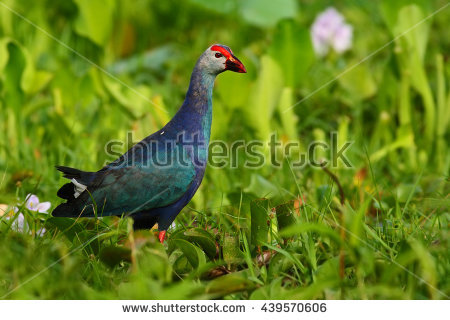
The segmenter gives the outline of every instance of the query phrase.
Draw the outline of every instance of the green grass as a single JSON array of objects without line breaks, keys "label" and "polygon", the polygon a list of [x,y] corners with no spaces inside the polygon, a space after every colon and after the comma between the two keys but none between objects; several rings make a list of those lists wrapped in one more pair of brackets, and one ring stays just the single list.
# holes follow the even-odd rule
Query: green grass
[{"label": "green grass", "polygon": [[[450,294],[449,229],[449,133],[450,101],[447,27],[450,8],[442,10],[359,65],[351,67],[447,3],[443,1],[387,1],[360,3],[343,0],[337,8],[354,28],[353,48],[342,56],[332,53],[323,58],[315,57],[309,38],[309,29],[316,15],[330,4],[322,2],[297,1],[297,10],[285,19],[282,11],[250,16],[244,7],[228,11],[215,0],[206,8],[198,1],[141,1],[132,5],[114,0],[95,17],[89,15],[96,1],[83,6],[81,1],[43,1],[38,4],[0,0],[0,212],[7,211],[0,219],[0,298],[9,299],[447,299]],[[54,207],[59,203],[55,193],[64,182],[53,165],[65,165],[93,171],[112,159],[104,151],[109,140],[126,141],[130,131],[134,143],[163,126],[181,105],[195,59],[214,41],[229,45],[247,67],[248,75],[220,74],[215,86],[212,138],[230,144],[238,140],[267,140],[274,131],[282,142],[300,141],[302,152],[312,141],[330,142],[330,132],[337,132],[339,145],[352,140],[347,155],[354,167],[344,168],[343,162],[332,168],[294,167],[296,153],[290,156],[275,155],[282,164],[278,169],[267,164],[257,169],[245,168],[246,154],[240,150],[236,168],[208,168],[199,192],[177,218],[163,247],[152,230],[133,232],[131,219],[60,219],[25,209],[25,196],[31,192]],[[108,75],[1,5],[2,2],[113,75]],[[24,214],[29,230],[18,231],[14,224],[14,207]],[[297,101],[303,101],[287,112],[283,112]],[[36,233],[43,227],[47,230],[42,236]],[[318,155],[330,159],[329,151]]]}]

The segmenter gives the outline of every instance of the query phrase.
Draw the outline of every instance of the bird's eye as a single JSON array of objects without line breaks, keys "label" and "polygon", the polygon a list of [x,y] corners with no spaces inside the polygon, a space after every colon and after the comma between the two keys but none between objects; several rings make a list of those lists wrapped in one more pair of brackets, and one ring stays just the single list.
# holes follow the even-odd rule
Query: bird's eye
[{"label": "bird's eye", "polygon": [[223,55],[220,53],[215,53],[215,57],[217,58],[221,58]]}]

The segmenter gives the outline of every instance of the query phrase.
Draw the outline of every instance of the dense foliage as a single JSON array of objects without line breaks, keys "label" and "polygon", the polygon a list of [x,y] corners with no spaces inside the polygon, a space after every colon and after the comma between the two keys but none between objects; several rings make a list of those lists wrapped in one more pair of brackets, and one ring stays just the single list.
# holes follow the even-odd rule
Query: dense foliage
[{"label": "dense foliage", "polygon": [[[130,1],[100,0],[40,1],[0,0],[0,297],[8,299],[142,299],[180,299],[203,298],[247,299],[444,299],[450,294],[449,231],[450,206],[448,176],[450,157],[448,150],[450,109],[448,24],[450,11],[447,1],[342,1],[248,0]],[[58,164],[94,171],[113,159],[104,148],[111,141],[122,141],[119,152],[163,126],[182,104],[193,65],[201,52],[214,42],[229,45],[246,66],[248,74],[225,73],[219,76],[215,85],[212,138],[230,145],[237,140],[268,142],[272,133],[284,145],[297,140],[301,145],[295,153],[284,156],[282,147],[262,149],[267,162],[256,168],[245,166],[248,154],[240,147],[234,165],[208,168],[202,185],[193,200],[177,218],[163,247],[151,231],[133,232],[130,219],[55,219],[29,202],[28,193],[57,206],[56,191],[65,181],[53,167]],[[343,52],[332,50],[323,55],[315,55],[310,29],[317,15],[333,4],[353,29],[352,47]],[[294,167],[295,160],[314,140],[332,144],[332,132],[337,133],[337,146],[353,141],[346,153],[351,165],[350,169],[341,161],[325,169],[310,165]],[[332,160],[330,150],[319,149],[316,156]],[[268,159],[276,160],[281,164],[275,167]]]}]

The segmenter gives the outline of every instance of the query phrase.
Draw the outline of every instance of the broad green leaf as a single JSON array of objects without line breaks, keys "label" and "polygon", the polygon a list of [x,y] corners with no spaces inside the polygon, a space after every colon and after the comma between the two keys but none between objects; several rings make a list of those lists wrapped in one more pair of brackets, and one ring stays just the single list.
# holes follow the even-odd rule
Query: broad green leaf
[{"label": "broad green leaf", "polygon": [[178,255],[173,264],[174,271],[179,274],[186,274],[193,271],[193,268],[191,264],[187,258],[186,255],[181,252],[181,255]]},{"label": "broad green leaf", "polygon": [[8,38],[3,38],[1,39],[0,40],[0,78],[3,71],[3,70],[7,63],[9,59],[9,56],[8,45],[12,40]]},{"label": "broad green leaf", "polygon": [[[356,67],[338,78],[338,81],[343,88],[348,91],[350,95],[352,100],[361,100],[369,98],[373,96],[377,92],[377,87],[372,75],[369,69],[366,64],[361,64]],[[351,63],[348,65],[353,65],[357,63],[356,61]]]},{"label": "broad green leaf", "polygon": [[111,267],[113,267],[117,265],[122,261],[131,262],[131,250],[128,248],[117,246],[112,245],[110,246],[105,246],[101,248],[99,256],[101,261],[102,261],[106,264]]},{"label": "broad green leaf", "polygon": [[292,107],[294,104],[294,97],[292,88],[284,87],[281,95],[279,105],[279,112],[281,120],[283,133],[287,135],[290,140],[297,141],[298,137],[297,128],[298,118],[294,111]]},{"label": "broad green leaf", "polygon": [[269,272],[269,277],[271,276],[275,278],[280,274],[286,272],[291,269],[294,265],[294,261],[289,257],[287,257],[280,253],[276,253],[278,254],[274,254],[270,260],[268,274]]},{"label": "broad green leaf", "polygon": [[[206,254],[212,259],[216,256],[216,244],[214,236],[207,231],[200,228],[193,228],[186,230],[180,229],[171,234],[171,240],[179,239],[184,240],[190,243],[194,243],[201,247]],[[177,247],[175,242],[169,241],[169,252],[174,251]]]},{"label": "broad green leaf", "polygon": [[426,210],[430,210],[434,209],[438,211],[442,211],[448,208],[450,208],[450,199],[446,198],[445,199],[433,198],[424,198],[422,202],[423,208]]},{"label": "broad green leaf", "polygon": [[281,231],[294,224],[295,224],[296,220],[294,210],[294,201],[290,201],[290,202],[275,207],[276,216],[278,224],[278,230]]},{"label": "broad green leaf", "polygon": [[226,14],[224,13],[229,13],[235,10],[236,6],[236,0],[230,0],[226,1],[220,0],[188,0],[191,2],[205,8],[216,12]]},{"label": "broad green leaf", "polygon": [[342,245],[343,242],[339,235],[336,231],[331,228],[321,224],[307,223],[298,224],[291,226],[280,232],[280,235],[284,237],[288,237],[301,234],[307,232],[316,232],[324,236],[326,236],[333,240],[337,243]]},{"label": "broad green leaf", "polygon": [[364,239],[363,232],[363,224],[365,223],[364,218],[367,212],[369,206],[372,200],[371,198],[367,198],[365,202],[361,204],[356,213],[353,210],[350,206],[346,206],[343,210],[344,210],[344,219],[345,217],[347,227],[350,229],[350,242],[353,247],[357,247],[360,243],[361,239]]},{"label": "broad green leaf", "polygon": [[421,276],[425,282],[429,285],[428,289],[430,294],[433,299],[438,299],[438,293],[436,289],[437,283],[437,276],[436,263],[435,259],[428,249],[424,245],[414,238],[410,238],[409,243],[419,262],[421,267]]},{"label": "broad green leaf", "polygon": [[251,290],[255,287],[254,283],[241,273],[233,273],[215,279],[209,282],[206,288],[206,293],[210,294],[214,296],[219,297],[227,295],[236,292],[247,290]]},{"label": "broad green leaf", "polygon": [[294,253],[280,248],[277,246],[273,246],[269,244],[267,244],[267,247],[272,250],[277,252],[285,257],[294,263],[302,273],[306,273],[307,272],[307,268],[303,265],[299,258],[299,254]]},{"label": "broad green leaf", "polygon": [[115,8],[115,0],[73,0],[77,5],[79,10],[79,14],[75,23],[75,28],[78,33],[90,39],[99,46],[104,46],[108,41],[112,31],[113,21],[113,15]]},{"label": "broad green leaf", "polygon": [[216,243],[214,237],[208,232],[207,231],[200,228],[193,228],[195,229],[190,229],[184,232],[184,236],[186,237],[189,242],[198,244],[204,251],[207,254],[209,258],[213,259],[216,255]]},{"label": "broad green leaf", "polygon": [[57,218],[51,217],[46,220],[46,228],[50,228],[48,227],[51,226],[55,227],[60,231],[72,242],[76,235],[77,234],[84,230],[84,228],[78,223],[74,221],[76,220],[69,218]]},{"label": "broad green leaf", "polygon": [[[2,77],[1,74],[7,65],[8,61],[12,61],[14,64],[15,57],[10,59],[9,50],[18,50],[23,57],[24,61],[24,66],[22,75],[17,79],[20,83],[20,88],[28,94],[34,94],[40,91],[49,82],[52,77],[51,73],[44,71],[36,70],[33,62],[32,57],[26,48],[19,44],[15,41],[11,39],[7,38],[0,39],[0,78]],[[18,49],[11,49],[11,46],[14,46]],[[7,80],[11,81],[12,79]],[[5,74],[6,77],[6,71]]]},{"label": "broad green leaf", "polygon": [[402,40],[405,39],[409,46],[403,48],[409,51],[413,50],[417,51],[421,62],[424,60],[430,26],[429,21],[424,21],[425,15],[419,6],[415,5],[409,5],[404,7],[399,11],[397,23],[393,29],[395,36],[402,35]]},{"label": "broad green leaf", "polygon": [[407,202],[409,198],[417,194],[417,193],[421,193],[422,191],[421,187],[414,184],[400,184],[397,188],[396,192],[397,200],[402,203]]},{"label": "broad green leaf", "polygon": [[252,24],[262,27],[272,27],[279,21],[282,19],[295,17],[297,10],[297,4],[295,0],[279,0],[275,1],[269,0],[248,0],[239,2],[239,9],[241,14],[246,21]]},{"label": "broad green leaf", "polygon": [[234,235],[232,234],[226,233],[223,240],[222,252],[224,261],[230,266],[231,265],[240,262],[243,258],[242,252],[240,251],[239,246],[239,239],[238,235]]},{"label": "broad green leaf", "polygon": [[258,199],[254,200],[250,203],[251,215],[251,245],[264,245],[268,240],[269,227],[270,223],[269,212],[269,199]]},{"label": "broad green leaf", "polygon": [[279,190],[277,186],[272,183],[259,174],[253,173],[251,176],[251,178],[249,186],[243,190],[247,193],[250,193],[255,195],[259,197],[272,197],[276,196],[280,194],[281,190]]},{"label": "broad green leaf", "polygon": [[283,20],[278,25],[274,34],[272,43],[269,48],[270,55],[280,66],[283,71],[285,86],[296,88],[308,79],[307,72],[313,62],[315,57],[311,42],[310,31],[304,27],[302,27],[293,20]]},{"label": "broad green leaf", "polygon": [[26,64],[21,81],[21,87],[25,93],[30,94],[34,94],[38,92],[44,88],[49,82],[53,77],[52,73],[45,71],[36,70],[33,62],[32,57],[27,50],[22,49],[26,62]]},{"label": "broad green leaf", "polygon": [[[134,92],[125,87],[120,83],[113,79],[107,76],[103,76],[102,78],[105,86],[108,91],[117,101],[124,112],[133,119],[136,120],[141,117],[145,114],[149,112],[148,108],[160,109],[154,105],[150,103],[139,94],[151,98],[151,93],[148,87],[141,86],[135,89],[141,94]],[[161,102],[154,104],[160,106]],[[159,110],[154,112],[157,113],[162,110]],[[167,117],[167,114],[164,116]],[[148,127],[145,129],[148,130]]]},{"label": "broad green leaf", "polygon": [[[230,73],[224,72],[216,81],[215,91],[221,98],[222,103],[232,108],[232,109],[239,108],[245,108],[248,104],[249,92],[251,85],[251,78],[247,75],[238,75],[234,73],[228,72]],[[230,112],[230,110],[226,110],[226,112]]]},{"label": "broad green leaf", "polygon": [[180,49],[173,45],[169,44],[167,45],[163,45],[146,52],[138,54],[133,55],[129,57],[119,60],[108,66],[107,70],[115,75],[130,74],[130,73],[139,72],[142,68],[151,70],[152,71],[164,71],[166,66],[171,60],[175,60],[180,58]]},{"label": "broad green leaf", "polygon": [[414,142],[412,132],[408,135],[402,136],[396,139],[395,141],[388,145],[384,146],[380,149],[370,155],[370,162],[374,162],[378,161],[383,158],[390,152],[396,150],[396,149],[405,147],[406,148],[413,144]]},{"label": "broad green leaf", "polygon": [[283,85],[283,77],[282,72],[278,64],[269,56],[266,55],[261,57],[261,70],[254,86],[251,92],[250,101],[249,105],[245,106],[243,111],[247,116],[248,123],[253,126],[257,133],[257,137],[263,141],[269,140],[269,136],[273,129],[272,124],[274,110],[278,104]]},{"label": "broad green leaf", "polygon": [[317,282],[320,281],[331,281],[337,279],[339,279],[339,260],[338,256],[333,258],[326,261],[317,268],[314,273],[315,278]]},{"label": "broad green leaf", "polygon": [[[393,36],[396,37],[414,27],[411,31],[412,34],[407,37],[414,37],[418,34],[423,33],[420,29],[427,28],[428,22],[424,21],[420,25],[414,26],[421,21],[420,18],[425,12],[426,16],[429,12],[430,2],[426,0],[398,0],[396,1],[384,0],[380,2],[380,10],[385,22]],[[418,14],[420,10],[423,14]]]},{"label": "broad green leaf", "polygon": [[[26,67],[26,60],[22,50],[21,46],[14,41],[6,40],[3,44],[8,52],[9,58],[6,64],[0,60],[0,64],[4,64],[2,75],[1,75],[4,80],[3,82],[4,90],[4,96],[7,103],[12,107],[18,110],[22,107],[24,97],[23,92],[21,88],[21,84],[23,73]],[[0,47],[2,47],[1,43]]]},{"label": "broad green leaf", "polygon": [[193,268],[198,268],[205,264],[206,260],[203,251],[202,251],[197,247],[185,240],[179,239],[172,239],[171,241],[183,252],[186,257]]}]

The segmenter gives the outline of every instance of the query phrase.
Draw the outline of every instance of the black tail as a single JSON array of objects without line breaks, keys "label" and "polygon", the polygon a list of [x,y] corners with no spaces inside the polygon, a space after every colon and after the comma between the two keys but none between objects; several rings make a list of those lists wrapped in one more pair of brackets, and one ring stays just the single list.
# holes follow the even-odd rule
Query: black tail
[{"label": "black tail", "polygon": [[53,217],[76,217],[78,216],[80,212],[70,203],[63,203],[54,209],[52,213]]},{"label": "black tail", "polygon": [[63,199],[69,200],[73,200],[76,198],[74,197],[75,191],[75,187],[73,183],[67,183],[60,188],[57,193],[57,196]]},{"label": "black tail", "polygon": [[[89,197],[83,196],[84,192],[77,189],[81,183],[82,187],[89,187],[97,176],[97,172],[86,172],[73,168],[62,166],[56,166],[56,169],[62,172],[64,177],[68,179],[75,179],[75,181],[64,184],[57,192],[57,196],[63,199],[67,200],[67,202],[61,204],[53,210],[52,215],[55,217],[77,217],[81,214],[82,208],[83,210],[83,216],[93,216],[93,210],[90,205],[87,211],[83,209],[84,207],[83,203],[85,203]],[[76,194],[78,198],[74,198]]]},{"label": "black tail", "polygon": [[73,168],[62,166],[56,166],[56,169],[62,172],[64,177],[68,179],[76,179],[77,181],[78,182],[87,186],[90,185],[96,176],[96,172],[88,172]]},{"label": "black tail", "polygon": [[64,177],[68,179],[80,179],[83,172],[83,171],[73,168],[62,166],[56,166],[56,169],[62,172]]}]

